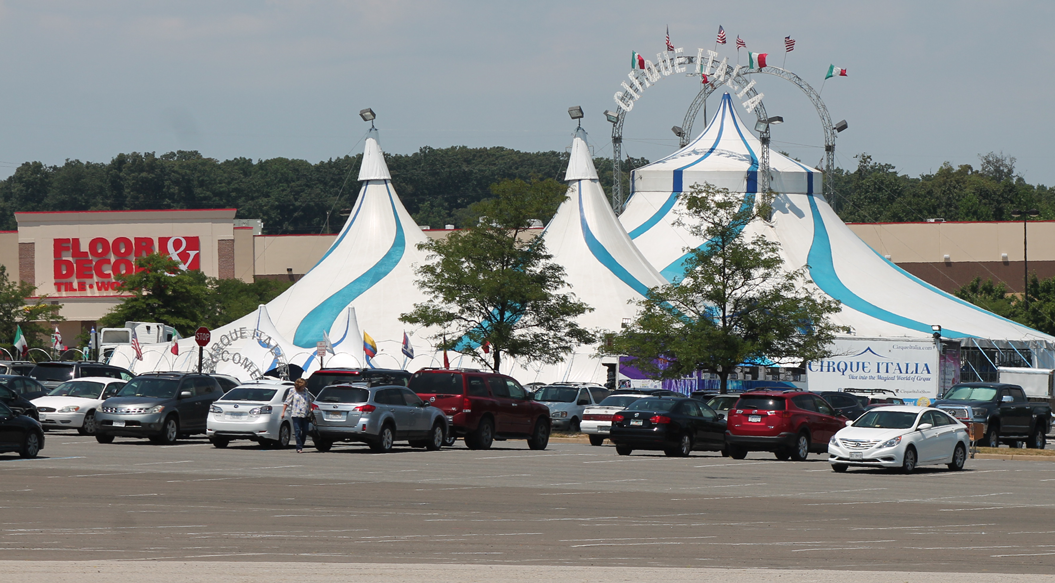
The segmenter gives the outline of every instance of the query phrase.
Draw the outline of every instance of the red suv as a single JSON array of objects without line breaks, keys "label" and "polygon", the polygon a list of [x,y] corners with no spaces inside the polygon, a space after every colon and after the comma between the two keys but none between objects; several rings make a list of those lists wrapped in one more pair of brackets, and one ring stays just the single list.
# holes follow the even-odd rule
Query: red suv
[{"label": "red suv", "polygon": [[805,460],[809,452],[827,452],[828,442],[835,433],[844,427],[847,419],[841,416],[821,397],[812,393],[799,391],[780,392],[774,391],[745,392],[729,412],[726,435],[729,455],[735,459],[743,459],[749,451],[772,451],[779,460],[793,459],[797,461]]},{"label": "red suv", "polygon": [[517,381],[505,375],[465,369],[421,369],[410,378],[408,385],[420,398],[443,411],[449,423],[448,438],[452,444],[454,437],[461,436],[469,449],[489,449],[495,439],[527,439],[530,449],[541,450],[547,448],[551,427],[548,407],[534,401]]}]

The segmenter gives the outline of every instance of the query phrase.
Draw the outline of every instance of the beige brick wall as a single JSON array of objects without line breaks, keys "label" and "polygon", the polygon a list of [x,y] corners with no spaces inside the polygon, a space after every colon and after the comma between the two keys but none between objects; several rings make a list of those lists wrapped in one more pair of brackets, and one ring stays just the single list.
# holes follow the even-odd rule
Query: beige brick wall
[{"label": "beige brick wall", "polygon": [[234,239],[217,239],[218,273],[217,277],[220,279],[231,279],[235,278],[235,243]]}]

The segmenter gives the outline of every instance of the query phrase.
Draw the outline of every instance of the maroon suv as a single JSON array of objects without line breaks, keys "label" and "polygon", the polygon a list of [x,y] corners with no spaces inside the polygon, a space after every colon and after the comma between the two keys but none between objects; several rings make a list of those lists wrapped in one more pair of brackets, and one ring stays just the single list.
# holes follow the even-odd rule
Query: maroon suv
[{"label": "maroon suv", "polygon": [[809,452],[826,453],[830,438],[845,425],[847,419],[839,415],[822,397],[809,392],[793,391],[787,392],[769,391],[745,392],[729,412],[727,423],[726,439],[729,455],[735,459],[743,459],[749,451],[772,451],[779,460],[793,459],[797,461],[805,460]]},{"label": "maroon suv", "polygon": [[443,411],[449,423],[448,437],[462,436],[469,449],[489,449],[495,439],[527,439],[530,449],[541,450],[547,448],[550,432],[550,415],[546,406],[531,400],[528,394],[516,380],[504,375],[464,369],[421,369],[410,378],[408,386],[427,402]]}]

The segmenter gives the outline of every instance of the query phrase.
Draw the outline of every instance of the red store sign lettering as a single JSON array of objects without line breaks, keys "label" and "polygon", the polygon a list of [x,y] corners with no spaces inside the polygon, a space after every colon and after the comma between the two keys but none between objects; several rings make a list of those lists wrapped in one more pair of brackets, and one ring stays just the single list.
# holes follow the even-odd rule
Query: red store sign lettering
[{"label": "red store sign lettering", "polygon": [[94,290],[105,291],[116,290],[120,284],[111,280],[115,274],[127,275],[136,270],[133,259],[157,252],[165,253],[178,262],[182,270],[200,270],[200,237],[180,237],[157,237],[157,247],[153,238],[145,237],[119,237],[112,239],[100,237],[93,238],[83,245],[81,238],[57,238],[53,240],[54,278],[57,292],[68,292]]}]

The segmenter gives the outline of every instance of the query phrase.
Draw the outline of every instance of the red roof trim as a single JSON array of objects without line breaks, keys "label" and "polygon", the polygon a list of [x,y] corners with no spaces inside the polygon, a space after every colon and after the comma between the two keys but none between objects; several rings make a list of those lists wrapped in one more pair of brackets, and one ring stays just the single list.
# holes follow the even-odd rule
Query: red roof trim
[{"label": "red roof trim", "polygon": [[101,213],[155,213],[178,212],[204,212],[227,211],[237,211],[237,208],[216,208],[212,209],[153,209],[131,210],[101,210],[79,211],[29,211],[15,212],[14,215],[48,214]]}]

